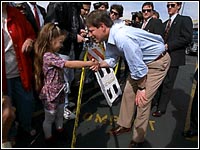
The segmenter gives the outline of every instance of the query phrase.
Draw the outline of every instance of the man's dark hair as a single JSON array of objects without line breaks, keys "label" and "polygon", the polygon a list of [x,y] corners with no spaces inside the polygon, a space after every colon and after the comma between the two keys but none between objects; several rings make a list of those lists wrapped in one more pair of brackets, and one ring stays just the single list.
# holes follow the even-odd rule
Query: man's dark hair
[{"label": "man's dark hair", "polygon": [[96,11],[100,6],[99,2],[95,3],[94,2],[93,6]]},{"label": "man's dark hair", "polygon": [[180,10],[182,6],[182,2],[176,2],[178,6],[179,6],[181,7],[177,10]]},{"label": "man's dark hair", "polygon": [[109,8],[109,6],[108,2],[99,2],[100,4],[100,8],[103,4],[107,10]]},{"label": "man's dark hair", "polygon": [[147,5],[152,7],[152,10],[154,10],[154,6],[152,2],[145,2],[142,6],[142,10],[144,6],[148,6]]},{"label": "man's dark hair", "polygon": [[160,17],[159,12],[158,12],[155,10],[153,10],[153,14],[156,15],[159,20]]},{"label": "man's dark hair", "polygon": [[108,2],[98,2],[93,4],[95,10],[99,8],[103,5],[104,5],[107,10],[109,7],[109,6]]},{"label": "man's dark hair", "polygon": [[182,4],[182,2],[177,2],[176,1],[177,5],[181,6]]},{"label": "man's dark hair", "polygon": [[99,28],[101,24],[102,23],[103,23],[108,27],[112,27],[113,23],[113,22],[110,17],[107,13],[106,11],[99,10],[95,10],[91,12],[86,18],[86,25],[89,26],[93,26],[97,28]]},{"label": "man's dark hair", "polygon": [[81,2],[82,6],[81,9],[85,9],[83,7],[83,5],[87,5],[91,6],[91,2]]},{"label": "man's dark hair", "polygon": [[[141,11],[137,11],[139,12],[134,12],[130,13],[132,14],[132,19],[131,23],[132,21],[131,25],[134,27],[136,27],[140,28],[141,23],[142,25],[143,16]],[[136,22],[136,18],[138,18],[139,22]]]},{"label": "man's dark hair", "polygon": [[122,5],[114,4],[113,4],[110,9],[110,12],[113,8],[114,9],[119,13],[119,17],[122,17],[123,15],[123,10],[124,10]]},{"label": "man's dark hair", "polygon": [[130,13],[132,14],[132,20],[135,20],[137,16],[139,20],[142,21],[143,20],[143,16],[141,11],[137,11],[139,12],[134,12]]}]

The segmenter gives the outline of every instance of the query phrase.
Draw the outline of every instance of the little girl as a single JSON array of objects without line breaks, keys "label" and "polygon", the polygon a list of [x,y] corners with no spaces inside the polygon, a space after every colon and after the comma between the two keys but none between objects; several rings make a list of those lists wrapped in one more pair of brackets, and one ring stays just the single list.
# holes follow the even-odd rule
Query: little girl
[{"label": "little girl", "polygon": [[43,123],[43,128],[45,136],[46,141],[52,141],[52,124],[55,122],[56,129],[59,131],[63,131],[63,122],[64,102],[65,94],[64,90],[66,87],[63,74],[63,67],[72,68],[78,68],[87,67],[98,64],[98,62],[94,60],[90,61],[67,61],[61,58],[56,52],[62,47],[63,42],[66,37],[66,31],[61,31],[57,25],[53,23],[47,23],[41,30],[36,41],[34,46],[35,50],[35,57],[34,64],[35,70],[36,90],[40,92],[39,97],[43,101],[45,114],[45,119]]}]

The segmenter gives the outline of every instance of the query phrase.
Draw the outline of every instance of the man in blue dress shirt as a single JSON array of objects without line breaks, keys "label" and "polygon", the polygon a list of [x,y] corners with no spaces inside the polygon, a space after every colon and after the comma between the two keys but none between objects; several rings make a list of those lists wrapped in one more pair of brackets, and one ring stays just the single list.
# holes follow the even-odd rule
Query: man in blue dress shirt
[{"label": "man in blue dress shirt", "polygon": [[96,42],[100,42],[105,41],[106,43],[105,60],[100,62],[99,61],[99,65],[93,66],[89,69],[96,71],[101,67],[114,67],[117,62],[117,58],[122,55],[126,60],[129,66],[130,74],[127,79],[123,94],[122,99],[119,117],[117,124],[120,125],[116,128],[111,130],[111,135],[118,135],[124,132],[130,131],[131,125],[131,121],[129,126],[125,126],[128,117],[132,116],[137,107],[137,115],[134,121],[133,130],[133,136],[131,141],[128,147],[139,147],[143,144],[145,137],[147,129],[149,118],[151,106],[151,102],[158,88],[162,82],[168,70],[170,63],[170,58],[169,54],[165,50],[164,41],[160,35],[153,34],[143,30],[121,24],[114,24],[110,18],[105,12],[101,11],[92,11],[88,16],[86,20],[86,24],[89,30],[89,34]]}]

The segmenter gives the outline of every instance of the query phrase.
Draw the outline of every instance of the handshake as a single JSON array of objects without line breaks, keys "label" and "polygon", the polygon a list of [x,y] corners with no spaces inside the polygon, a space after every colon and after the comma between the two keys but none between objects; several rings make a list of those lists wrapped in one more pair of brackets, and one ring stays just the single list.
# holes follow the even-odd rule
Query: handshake
[{"label": "handshake", "polygon": [[100,62],[94,58],[91,59],[92,63],[92,66],[91,64],[90,69],[94,71],[98,71],[100,68]]}]

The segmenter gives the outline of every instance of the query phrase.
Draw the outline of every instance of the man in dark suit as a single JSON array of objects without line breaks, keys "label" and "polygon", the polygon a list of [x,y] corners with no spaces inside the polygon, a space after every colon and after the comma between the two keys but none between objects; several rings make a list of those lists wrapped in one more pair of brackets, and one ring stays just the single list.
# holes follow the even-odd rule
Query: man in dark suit
[{"label": "man in dark suit", "polygon": [[159,117],[166,112],[167,106],[169,102],[172,91],[176,78],[178,72],[179,66],[185,65],[185,49],[188,44],[192,42],[193,24],[191,18],[187,16],[183,16],[178,13],[181,8],[182,3],[180,2],[168,2],[167,5],[168,12],[170,19],[163,23],[166,28],[165,30],[166,32],[164,36],[166,50],[169,52],[171,59],[171,64],[167,74],[160,88],[160,96],[158,100],[158,105],[157,110],[151,114],[155,117]]},{"label": "man in dark suit", "polygon": [[[24,3],[20,3],[15,6],[20,9],[23,14],[25,14],[27,19],[31,24],[36,34],[38,34],[38,33],[43,25],[44,25],[44,21],[46,16],[46,12],[45,8],[44,8],[36,3],[37,2],[22,2]],[[38,27],[35,17],[34,8],[34,4],[36,7],[39,18],[40,23],[39,27]]]},{"label": "man in dark suit", "polygon": [[142,7],[143,23],[141,27],[143,29],[151,33],[158,34],[162,36],[163,38],[164,34],[164,27],[161,20],[160,19],[156,19],[152,17],[153,15],[154,10],[154,6],[152,2],[145,2],[142,6]]}]

